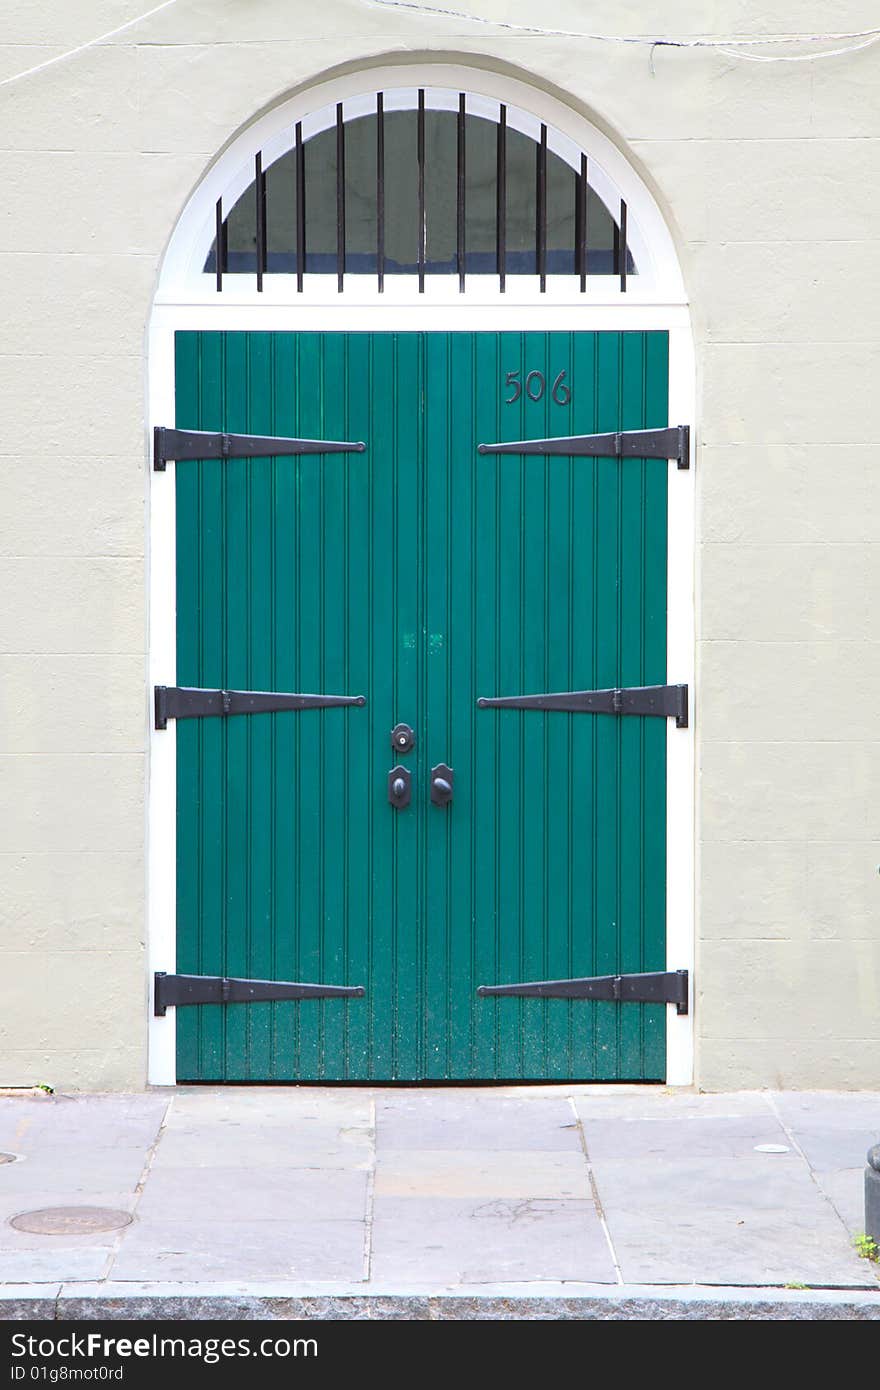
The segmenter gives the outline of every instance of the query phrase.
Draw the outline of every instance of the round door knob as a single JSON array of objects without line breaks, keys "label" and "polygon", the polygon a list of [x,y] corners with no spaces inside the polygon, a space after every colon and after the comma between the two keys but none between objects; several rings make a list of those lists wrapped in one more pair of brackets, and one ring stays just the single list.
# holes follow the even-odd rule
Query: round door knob
[{"label": "round door knob", "polygon": [[453,769],[442,763],[434,766],[431,770],[431,780],[430,791],[431,799],[434,804],[442,807],[448,805],[453,796],[454,778]]},{"label": "round door knob", "polygon": [[395,797],[400,798],[403,796],[406,790],[406,782],[402,777],[398,777],[393,781],[392,790]]}]

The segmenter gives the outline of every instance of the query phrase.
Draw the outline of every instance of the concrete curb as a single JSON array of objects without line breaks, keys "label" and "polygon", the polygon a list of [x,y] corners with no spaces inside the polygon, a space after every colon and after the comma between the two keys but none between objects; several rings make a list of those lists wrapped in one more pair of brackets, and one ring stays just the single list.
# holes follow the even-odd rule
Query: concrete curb
[{"label": "concrete curb", "polygon": [[0,1287],[0,1320],[111,1320],[115,1319],[198,1320],[651,1320],[880,1320],[880,1291],[849,1289],[800,1290],[693,1286],[502,1285],[447,1288],[413,1286],[366,1291],[355,1285],[295,1285],[56,1284]]}]

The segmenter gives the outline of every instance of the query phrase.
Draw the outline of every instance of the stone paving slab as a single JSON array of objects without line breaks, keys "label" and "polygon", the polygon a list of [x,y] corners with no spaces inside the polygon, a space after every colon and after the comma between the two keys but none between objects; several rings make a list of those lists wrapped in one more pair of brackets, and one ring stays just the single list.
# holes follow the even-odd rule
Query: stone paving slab
[{"label": "stone paving slab", "polygon": [[869,1264],[857,1257],[835,1214],[804,1208],[799,1211],[766,1210],[756,1219],[741,1206],[726,1209],[686,1208],[675,1206],[667,1210],[605,1211],[624,1283],[691,1283],[735,1286],[804,1284],[848,1288],[873,1288],[878,1284]]},{"label": "stone paving slab", "polygon": [[[301,1290],[311,1280],[316,1309],[329,1307],[329,1285],[351,1284],[346,1316],[458,1316],[455,1289],[506,1283],[522,1292],[579,1283],[594,1290],[615,1284],[777,1285],[792,1282],[880,1291],[875,1267],[855,1256],[851,1236],[863,1226],[861,1183],[865,1149],[880,1136],[880,1094],[745,1093],[706,1096],[659,1087],[575,1086],[456,1088],[186,1087],[130,1096],[0,1098],[0,1148],[20,1154],[20,1161],[0,1166],[0,1285],[27,1284],[36,1292],[63,1283],[71,1300],[78,1286],[110,1290],[184,1283],[208,1293],[237,1280],[242,1291],[274,1279]],[[135,1214],[131,1227],[90,1237],[38,1237],[12,1229],[8,1218],[22,1210],[65,1204],[118,1206]],[[419,1280],[443,1291],[444,1304],[397,1301],[396,1291]],[[594,1309],[586,1292],[574,1313],[539,1312],[535,1301],[528,1316],[619,1316]],[[502,1305],[483,1298],[473,1316],[517,1316],[485,1309]],[[384,1313],[369,1300],[384,1286]],[[560,1293],[539,1307],[563,1306]],[[760,1152],[768,1143],[786,1152]]]},{"label": "stone paving slab", "polygon": [[622,1086],[594,1087],[585,1085],[566,1089],[572,1100],[572,1104],[582,1120],[606,1118],[628,1120],[666,1118],[737,1118],[768,1115],[767,1093],[756,1091],[704,1094],[688,1089],[683,1090],[659,1086]]},{"label": "stone paving slab", "polygon": [[469,1150],[454,1152],[447,1149],[435,1151],[415,1150],[380,1150],[377,1156],[375,1183],[375,1200],[388,1196],[433,1198],[456,1197],[521,1199],[586,1199],[590,1197],[589,1174],[581,1152],[570,1153],[498,1150]]},{"label": "stone paving slab", "polygon": [[676,1163],[705,1159],[754,1158],[756,1145],[768,1144],[789,1146],[785,1132],[775,1117],[769,1114],[742,1117],[664,1116],[632,1118],[594,1118],[583,1113],[582,1120],[584,1141],[590,1161],[597,1164],[605,1161],[626,1162]]},{"label": "stone paving slab", "polygon": [[79,1245],[62,1248],[57,1246],[36,1250],[30,1247],[0,1251],[0,1294],[5,1283],[29,1282],[37,1285],[48,1282],[52,1283],[62,1280],[97,1280],[107,1276],[110,1264],[111,1247],[105,1246],[86,1247]]},{"label": "stone paving slab", "polygon": [[140,1221],[121,1243],[113,1267],[114,1280],[145,1280],[156,1279],[211,1284],[232,1279],[362,1280],[364,1276],[364,1225],[362,1219],[325,1219],[316,1214],[312,1219],[253,1221],[196,1218],[173,1222],[164,1220]]},{"label": "stone paving slab", "polygon": [[218,1164],[251,1172],[258,1170],[288,1170],[300,1168],[337,1169],[360,1169],[372,1167],[374,1159],[374,1141],[372,1131],[351,1129],[343,1134],[338,1126],[322,1126],[303,1132],[302,1128],[286,1129],[278,1124],[255,1132],[244,1126],[231,1133],[226,1127],[220,1135],[214,1126],[199,1126],[188,1120],[186,1127],[169,1126],[163,1137],[156,1163],[157,1168],[178,1167],[212,1169]]},{"label": "stone paving slab", "polygon": [[376,1093],[363,1088],[281,1087],[184,1087],[166,1089],[165,1096],[173,1101],[168,1122],[176,1124],[190,1118],[201,1124],[214,1123],[250,1128],[256,1121],[266,1130],[276,1126],[289,1127],[293,1119],[298,1127],[308,1127],[314,1122],[345,1127],[371,1127]]},{"label": "stone paving slab", "polygon": [[772,1212],[821,1211],[827,1204],[822,1199],[806,1165],[797,1154],[751,1154],[745,1157],[727,1158],[670,1157],[662,1163],[650,1158],[611,1159],[593,1163],[592,1167],[605,1211],[623,1210],[628,1212],[661,1213],[675,1207],[693,1211],[734,1210],[757,1217]]},{"label": "stone paving slab", "polygon": [[168,1096],[148,1093],[136,1096],[115,1094],[80,1096],[55,1095],[0,1098],[0,1150],[41,1152],[33,1146],[47,1144],[59,1152],[69,1153],[81,1150],[92,1152],[109,1149],[115,1152],[125,1149],[142,1152],[154,1142],[169,1104]]},{"label": "stone paving slab", "polygon": [[502,1095],[488,1097],[484,1090],[417,1091],[393,1092],[377,1096],[376,1107],[377,1142],[382,1150],[433,1150],[554,1151],[581,1152],[581,1141],[576,1118],[566,1093],[531,1099]]},{"label": "stone paving slab", "polygon": [[609,1247],[593,1200],[484,1198],[475,1199],[391,1197],[376,1202],[372,1226],[371,1279],[388,1284],[430,1280],[448,1284],[475,1283],[494,1280],[531,1281],[544,1279],[615,1283],[617,1277]]},{"label": "stone paving slab", "polygon": [[860,1168],[831,1171],[824,1171],[814,1174],[818,1185],[838,1214],[852,1237],[865,1231],[864,1177],[865,1169],[863,1164]]},{"label": "stone paving slab", "polygon": [[297,1168],[259,1169],[219,1166],[195,1171],[183,1166],[161,1166],[156,1162],[138,1205],[138,1219],[141,1224],[156,1220],[176,1220],[184,1222],[231,1220],[241,1223],[273,1223],[303,1220],[365,1220],[367,1173],[334,1169]]}]

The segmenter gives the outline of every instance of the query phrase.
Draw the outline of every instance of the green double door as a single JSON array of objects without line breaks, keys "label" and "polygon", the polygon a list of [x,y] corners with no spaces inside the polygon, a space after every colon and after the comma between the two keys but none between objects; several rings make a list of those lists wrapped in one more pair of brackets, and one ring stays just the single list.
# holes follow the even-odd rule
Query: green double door
[{"label": "green double door", "polygon": [[[178,1075],[181,1080],[664,1079],[666,1014],[663,1005],[477,996],[478,985],[665,969],[666,720],[477,706],[479,697],[655,684],[666,682],[666,460],[479,454],[479,443],[666,425],[668,341],[664,333],[183,333],[176,340],[177,427],[364,442],[364,452],[177,462],[177,679],[180,686],[364,696],[363,705],[180,721],[177,730],[177,971],[184,973],[364,986],[362,997],[177,1008]],[[388,799],[395,766],[408,773],[408,805]],[[390,731],[403,722],[414,732],[411,752],[395,752]],[[432,769],[444,766],[452,796],[432,800]]]}]

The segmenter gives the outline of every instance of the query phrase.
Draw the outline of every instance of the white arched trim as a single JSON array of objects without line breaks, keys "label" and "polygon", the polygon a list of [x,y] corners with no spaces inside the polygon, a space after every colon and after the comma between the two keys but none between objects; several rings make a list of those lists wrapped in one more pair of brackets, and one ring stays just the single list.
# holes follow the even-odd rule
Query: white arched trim
[{"label": "white arched trim", "polygon": [[[146,445],[149,458],[153,426],[174,423],[174,334],[180,330],[434,330],[639,331],[657,329],[669,332],[669,421],[692,426],[692,467],[687,472],[668,465],[667,679],[695,686],[695,359],[687,300],[672,238],[653,197],[618,148],[588,121],[536,87],[468,66],[430,65],[370,69],[317,85],[256,120],[217,160],[189,200],[172,235],[162,268],[149,327],[149,395]],[[410,276],[389,276],[379,296],[372,276],[347,276],[344,294],[337,293],[335,277],[311,276],[316,283],[298,294],[287,276],[266,276],[264,293],[256,293],[255,276],[230,275],[221,295],[201,270],[214,235],[216,202],[245,170],[250,181],[254,153],[312,112],[370,91],[444,87],[512,105],[553,127],[602,168],[625,201],[639,241],[631,243],[640,268],[624,294],[599,276],[583,295],[567,277],[548,277],[547,293],[540,294],[535,277],[510,277],[506,294],[499,294],[493,276],[472,276],[463,296],[451,276],[430,276],[422,295]],[[145,713],[150,745],[148,816],[148,974],[176,969],[176,743],[174,721],[162,732],[153,731],[150,699]],[[667,967],[693,970],[695,901],[695,720],[700,716],[697,690],[689,730],[667,729]],[[164,474],[150,475],[149,524],[149,579],[150,687],[176,681],[176,560],[174,462]],[[694,1000],[683,1018],[667,1007],[667,1084],[681,1086],[694,1082]],[[150,1017],[149,1082],[172,1086],[176,1080],[175,1009],[162,1018]]]},{"label": "white arched trim", "polygon": [[[685,304],[686,300],[675,249],[666,224],[650,192],[614,143],[589,121],[544,92],[522,82],[470,67],[432,65],[415,70],[408,67],[377,68],[331,79],[278,105],[247,127],[214,163],[187,203],[171,239],[160,274],[157,303],[210,303],[219,300],[213,277],[202,269],[215,237],[216,203],[221,198],[225,216],[253,181],[255,154],[262,151],[264,170],[291,148],[293,128],[301,120],[306,140],[335,123],[336,104],[342,102],[346,121],[373,110],[376,90],[385,92],[387,110],[414,107],[419,86],[425,91],[429,107],[444,109],[464,90],[471,113],[495,120],[500,102],[507,104],[509,124],[536,139],[542,122],[548,127],[548,147],[577,170],[582,150],[589,157],[590,183],[615,219],[621,196],[627,204],[629,246],[638,269],[623,294],[612,276],[591,277],[582,295],[570,276],[548,276],[546,293],[540,293],[534,277],[510,276],[503,297],[492,275],[469,276],[466,298],[484,301],[498,298],[531,304],[537,301],[595,303]],[[269,274],[259,295],[254,275],[236,274],[225,277],[222,298],[241,303],[317,302],[336,294],[336,276],[308,275],[303,292],[297,292],[293,276]],[[344,296],[364,303],[408,299],[414,292],[408,276],[388,276],[381,296],[371,276],[347,275]],[[428,276],[420,301],[449,302],[460,297],[453,276]]]}]

